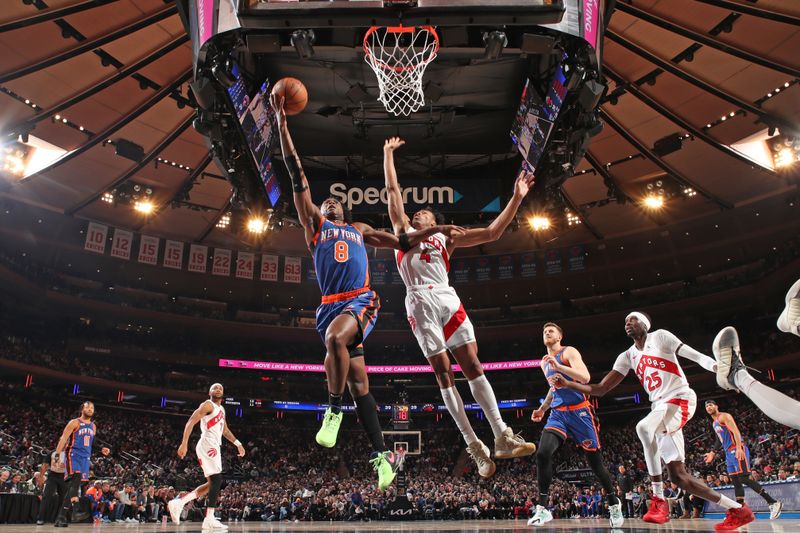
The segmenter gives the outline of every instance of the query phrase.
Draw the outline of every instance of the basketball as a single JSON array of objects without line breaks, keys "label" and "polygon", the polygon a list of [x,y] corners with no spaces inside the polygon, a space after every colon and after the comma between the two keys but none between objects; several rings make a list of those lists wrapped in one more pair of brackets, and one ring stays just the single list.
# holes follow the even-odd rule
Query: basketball
[{"label": "basketball", "polygon": [[302,112],[306,107],[308,100],[308,93],[306,88],[300,80],[291,77],[287,77],[279,80],[272,89],[272,94],[282,95],[284,98],[284,108],[287,115],[296,115]]}]

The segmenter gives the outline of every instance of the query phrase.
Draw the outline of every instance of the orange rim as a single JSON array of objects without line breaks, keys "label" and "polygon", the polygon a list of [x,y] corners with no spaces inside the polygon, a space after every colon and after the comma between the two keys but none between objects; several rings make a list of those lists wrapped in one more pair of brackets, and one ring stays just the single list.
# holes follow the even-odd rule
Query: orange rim
[{"label": "orange rim", "polygon": [[363,49],[367,57],[374,55],[368,44],[369,37],[378,30],[384,28],[387,33],[413,33],[418,30],[425,30],[432,34],[435,42],[433,51],[428,59],[415,66],[404,67],[398,66],[392,67],[381,61],[375,61],[385,70],[392,70],[396,72],[400,72],[413,69],[418,68],[420,64],[428,64],[438,54],[439,46],[439,38],[438,34],[433,26],[405,26],[400,25],[396,26],[373,26],[369,28],[365,34],[363,41]]}]

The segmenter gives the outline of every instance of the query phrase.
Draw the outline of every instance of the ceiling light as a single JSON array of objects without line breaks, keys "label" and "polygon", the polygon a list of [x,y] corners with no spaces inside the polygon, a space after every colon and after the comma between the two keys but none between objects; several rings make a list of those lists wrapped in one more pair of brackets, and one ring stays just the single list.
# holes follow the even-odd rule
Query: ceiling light
[{"label": "ceiling light", "polygon": [[257,234],[261,234],[265,232],[267,227],[266,222],[262,219],[258,217],[253,217],[248,220],[247,225],[247,230],[252,233]]},{"label": "ceiling light", "polygon": [[114,196],[113,192],[106,192],[102,194],[101,200],[107,203],[112,204],[114,203]]},{"label": "ceiling light", "polygon": [[221,216],[216,225],[217,228],[223,229],[227,228],[230,224],[231,220],[231,213],[229,212]]},{"label": "ceiling light", "polygon": [[649,209],[653,210],[657,210],[663,208],[665,204],[664,197],[661,195],[649,194],[643,198],[643,205]]},{"label": "ceiling light", "polygon": [[134,209],[139,212],[146,215],[153,213],[155,207],[153,203],[149,201],[137,201],[134,205]]},{"label": "ceiling light", "polygon": [[550,219],[546,216],[542,215],[534,215],[528,218],[529,227],[535,231],[540,231],[545,230],[550,228],[551,223]]}]

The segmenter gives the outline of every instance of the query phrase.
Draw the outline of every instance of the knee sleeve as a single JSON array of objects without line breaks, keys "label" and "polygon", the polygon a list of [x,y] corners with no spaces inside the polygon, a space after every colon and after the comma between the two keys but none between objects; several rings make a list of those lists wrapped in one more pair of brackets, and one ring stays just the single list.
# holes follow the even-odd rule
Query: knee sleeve
[{"label": "knee sleeve", "polygon": [[216,508],[218,498],[220,493],[222,482],[222,478],[221,474],[215,474],[209,477],[209,484],[210,482],[209,490],[207,499],[208,501],[207,507]]}]

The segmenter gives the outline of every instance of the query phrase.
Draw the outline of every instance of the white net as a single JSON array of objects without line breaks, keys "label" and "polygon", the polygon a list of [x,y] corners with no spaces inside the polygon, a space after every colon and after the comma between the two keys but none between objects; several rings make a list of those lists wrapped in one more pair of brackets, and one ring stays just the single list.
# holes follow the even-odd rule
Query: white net
[{"label": "white net", "polygon": [[372,27],[364,37],[365,60],[376,74],[379,86],[379,100],[388,112],[398,116],[407,116],[422,107],[425,103],[422,80],[426,67],[437,55],[439,46],[438,37],[434,28],[430,26],[416,27]]}]

